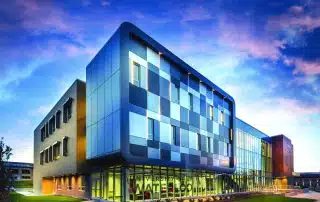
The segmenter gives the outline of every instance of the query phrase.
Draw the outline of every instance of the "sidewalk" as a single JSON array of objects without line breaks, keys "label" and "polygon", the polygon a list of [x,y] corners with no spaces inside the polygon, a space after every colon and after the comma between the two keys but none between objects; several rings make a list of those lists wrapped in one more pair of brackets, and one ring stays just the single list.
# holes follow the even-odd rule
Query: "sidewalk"
[{"label": "sidewalk", "polygon": [[295,195],[289,196],[288,197],[296,198],[300,198],[313,199],[318,201],[319,202],[320,202],[320,193],[311,191],[307,193],[299,193]]}]

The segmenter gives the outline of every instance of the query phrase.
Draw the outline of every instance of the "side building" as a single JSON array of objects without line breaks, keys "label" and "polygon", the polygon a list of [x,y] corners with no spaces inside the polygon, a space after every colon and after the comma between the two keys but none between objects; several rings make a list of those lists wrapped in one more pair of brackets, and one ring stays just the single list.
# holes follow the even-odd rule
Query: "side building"
[{"label": "side building", "polygon": [[18,181],[33,180],[33,165],[32,163],[14,162],[4,162],[4,166],[7,173],[8,172],[13,179],[14,181]]},{"label": "side building", "polygon": [[65,195],[81,197],[89,197],[85,189],[86,185],[86,176],[84,175],[86,155],[85,119],[86,115],[86,99],[85,83],[77,79],[66,92],[34,131],[34,189],[35,193],[52,194]]}]

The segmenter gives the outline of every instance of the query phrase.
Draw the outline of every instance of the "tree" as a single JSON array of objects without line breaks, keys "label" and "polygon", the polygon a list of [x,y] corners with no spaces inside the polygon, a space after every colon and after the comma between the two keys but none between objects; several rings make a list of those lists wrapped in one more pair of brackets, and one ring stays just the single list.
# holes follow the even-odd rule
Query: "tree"
[{"label": "tree", "polygon": [[6,189],[6,188],[9,184],[9,174],[6,170],[4,164],[5,161],[8,161],[12,154],[12,148],[5,144],[4,142],[4,138],[2,137],[0,140],[0,201],[6,201],[6,200],[8,196],[8,192]]}]

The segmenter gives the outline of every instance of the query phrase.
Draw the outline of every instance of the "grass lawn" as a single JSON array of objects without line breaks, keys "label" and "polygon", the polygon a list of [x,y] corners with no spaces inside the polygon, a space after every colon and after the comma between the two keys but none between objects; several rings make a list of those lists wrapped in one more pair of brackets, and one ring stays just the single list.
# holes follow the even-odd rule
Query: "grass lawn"
[{"label": "grass lawn", "polygon": [[79,202],[83,201],[82,199],[78,199],[69,197],[57,196],[24,196],[20,194],[16,193],[10,193],[9,202]]},{"label": "grass lawn", "polygon": [[31,180],[24,180],[22,181],[16,181],[13,183],[13,187],[18,188],[32,188],[33,186],[33,181]]},{"label": "grass lawn", "polygon": [[282,196],[256,196],[258,197],[254,197],[247,199],[238,200],[235,202],[312,202],[315,200],[310,199],[306,199],[290,198]]}]

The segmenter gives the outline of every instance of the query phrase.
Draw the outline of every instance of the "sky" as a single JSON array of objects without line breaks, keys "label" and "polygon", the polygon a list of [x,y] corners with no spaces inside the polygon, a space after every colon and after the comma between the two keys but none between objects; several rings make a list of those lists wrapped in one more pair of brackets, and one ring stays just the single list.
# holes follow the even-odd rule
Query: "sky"
[{"label": "sky", "polygon": [[236,116],[269,135],[284,134],[291,139],[294,146],[294,165],[297,172],[320,171],[320,24],[320,0],[285,0],[281,1],[251,0],[179,1],[152,1],[80,0],[76,1],[22,0],[12,0],[0,4],[0,125],[0,137],[4,137],[5,142],[13,148],[12,161],[33,162],[33,131],[66,90],[77,78],[85,81],[85,67],[98,51],[110,37],[123,21],[128,21],[133,23],[190,65],[234,97],[236,101]]}]

